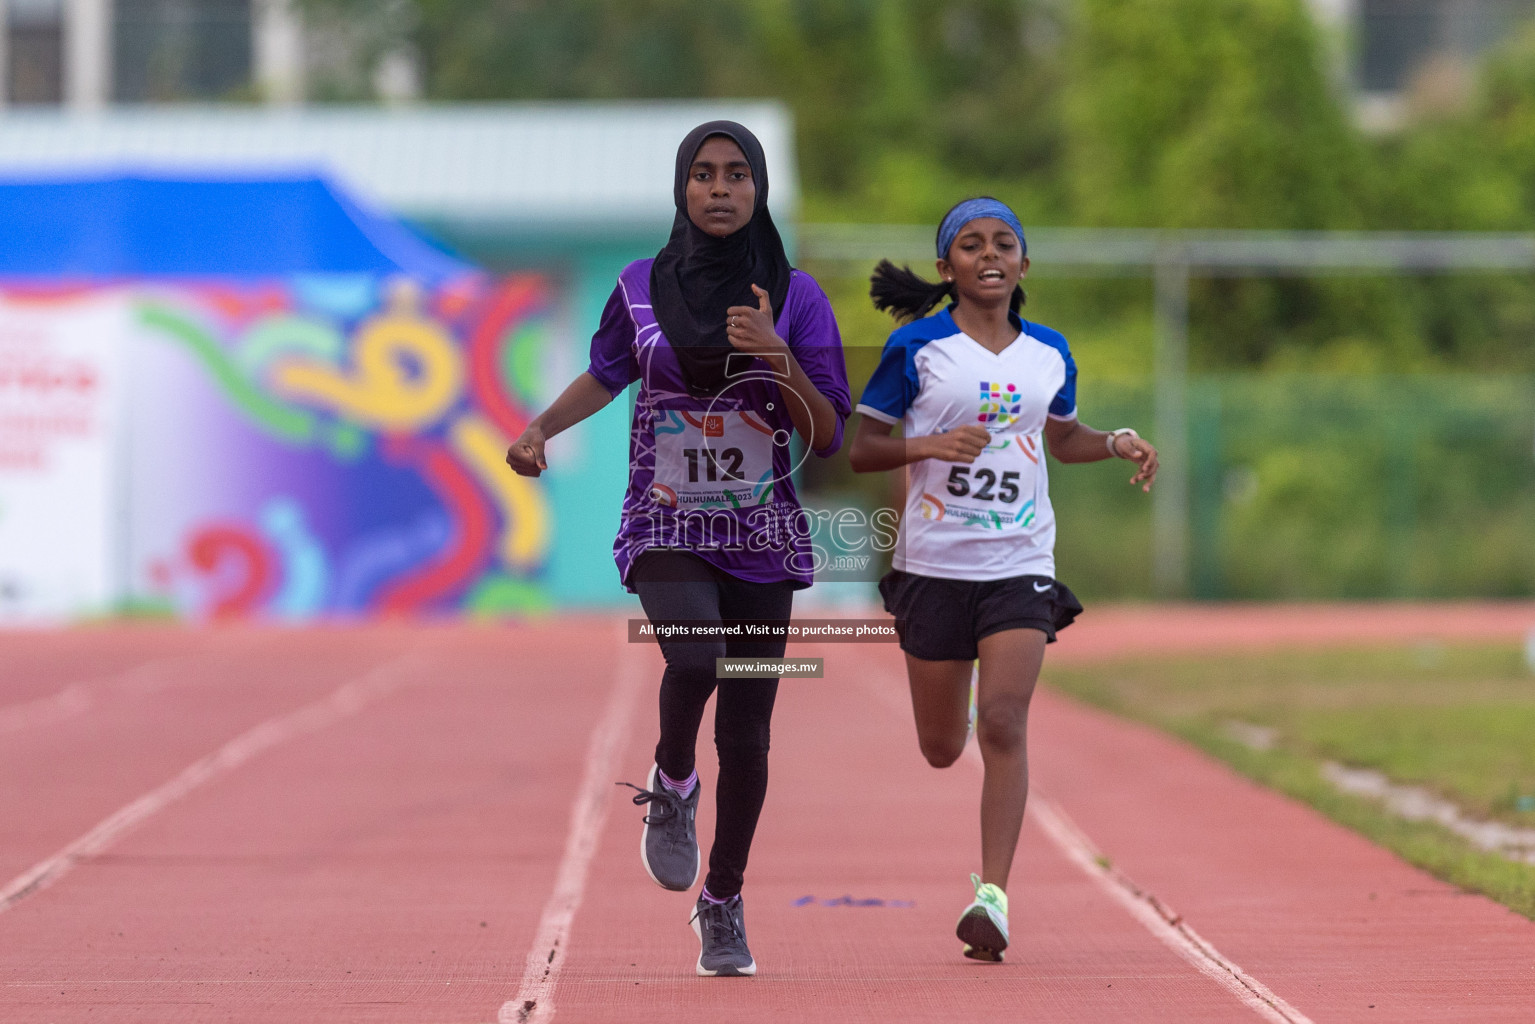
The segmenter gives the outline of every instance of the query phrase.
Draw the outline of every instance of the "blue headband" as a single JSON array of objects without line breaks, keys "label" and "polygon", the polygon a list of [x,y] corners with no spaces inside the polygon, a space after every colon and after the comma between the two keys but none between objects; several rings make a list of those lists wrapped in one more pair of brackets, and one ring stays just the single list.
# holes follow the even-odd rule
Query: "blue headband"
[{"label": "blue headband", "polygon": [[1003,221],[1016,235],[1025,256],[1027,248],[1023,230],[1015,213],[1005,204],[991,197],[981,197],[964,201],[954,207],[944,218],[937,233],[937,254],[939,259],[947,259],[949,250],[954,240],[966,224],[977,219],[989,217]]}]

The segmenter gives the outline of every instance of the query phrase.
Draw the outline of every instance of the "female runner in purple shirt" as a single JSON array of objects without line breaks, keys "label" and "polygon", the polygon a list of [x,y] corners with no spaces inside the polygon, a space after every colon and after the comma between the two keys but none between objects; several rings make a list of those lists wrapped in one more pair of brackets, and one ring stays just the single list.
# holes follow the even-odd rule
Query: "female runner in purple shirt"
[{"label": "female runner in purple shirt", "polygon": [[[766,205],[768,185],[763,149],[750,131],[735,122],[714,121],[695,128],[679,145],[673,194],[677,210],[669,242],[654,259],[636,261],[622,271],[591,343],[591,364],[509,448],[506,461],[519,475],[536,476],[546,468],[544,441],[596,412],[636,380],[640,382],[630,435],[630,477],[613,554],[623,581],[638,596],[651,623],[725,624],[746,621],[787,623],[794,591],[812,584],[809,530],[792,486],[792,433],[820,457],[837,452],[851,407],[840,338],[829,302],[812,278],[791,268]],[[719,688],[714,729],[719,762],[716,832],[706,880],[690,921],[701,942],[699,975],[751,975],[757,968],[746,944],[740,892],[753,834],[765,799],[770,725],[778,679],[737,679]],[[716,657],[781,658],[786,644],[781,632],[769,639],[658,640],[667,663],[660,686],[660,736],[649,780],[634,802],[647,804],[641,859],[651,878],[666,889],[691,890],[700,867],[694,820],[700,790],[694,751],[705,703],[716,687]]]}]

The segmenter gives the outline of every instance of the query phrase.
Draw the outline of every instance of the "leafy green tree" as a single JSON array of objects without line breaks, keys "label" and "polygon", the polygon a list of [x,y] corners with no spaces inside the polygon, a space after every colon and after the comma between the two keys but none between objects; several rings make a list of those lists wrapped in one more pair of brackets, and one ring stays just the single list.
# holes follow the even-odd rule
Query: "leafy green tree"
[{"label": "leafy green tree", "polygon": [[1316,28],[1300,0],[1166,0],[1153,4],[1130,0],[1078,0],[1068,53],[1064,171],[1069,175],[1077,220],[1090,224],[1188,228],[1330,228],[1358,226],[1363,150],[1328,79]]},{"label": "leafy green tree", "polygon": [[1418,117],[1401,132],[1379,141],[1376,154],[1380,164],[1371,227],[1420,230],[1522,230],[1531,226],[1535,201],[1535,27],[1534,23],[1492,53],[1484,62],[1468,109],[1458,113],[1434,113]]},{"label": "leafy green tree", "polygon": [[1479,148],[1488,154],[1476,162],[1495,175],[1498,171],[1514,176],[1518,184],[1513,190],[1521,206],[1518,228],[1528,229],[1535,224],[1535,19],[1531,21],[1488,61],[1471,119],[1471,129],[1484,145]]},{"label": "leafy green tree", "polygon": [[[390,0],[397,45],[419,55],[428,100],[775,98],[788,104],[796,120],[798,161],[815,216],[825,219],[929,220],[962,194],[1028,182],[1019,201],[1043,213],[1060,209],[1054,171],[1057,161],[1060,27],[1047,0],[566,0]],[[312,14],[331,23],[377,22],[379,5],[365,0],[303,0]],[[361,56],[368,60],[391,44],[371,37]]]},{"label": "leafy green tree", "polygon": [[[1368,151],[1349,123],[1337,86],[1329,80],[1322,43],[1302,0],[1164,0],[1155,4],[1126,0],[1079,0],[1067,50],[1063,172],[1068,178],[1077,222],[1105,226],[1224,229],[1360,228],[1370,188]],[[1207,278],[1192,283],[1191,339],[1196,365],[1210,369],[1260,364],[1282,352],[1311,353],[1349,333],[1374,334],[1395,316],[1388,289],[1378,283],[1336,285],[1309,279],[1258,280]]]},{"label": "leafy green tree", "polygon": [[[792,112],[807,220],[931,223],[958,197],[989,192],[1012,202],[1026,223],[1168,228],[1528,230],[1535,226],[1535,28],[1513,38],[1488,63],[1469,113],[1421,121],[1387,139],[1366,138],[1354,125],[1304,0],[616,0],[300,0],[316,20],[350,27],[361,67],[332,74],[334,99],[366,96],[369,62],[401,47],[418,55],[427,100],[774,98]],[[1535,359],[1521,339],[1535,328],[1535,302],[1525,281],[1476,275],[1454,279],[1378,278],[1196,281],[1192,298],[1195,365],[1208,369],[1276,365],[1372,370],[1441,364],[1528,367]],[[1108,322],[1145,316],[1110,287],[1100,319],[1108,333],[1130,336]]]}]

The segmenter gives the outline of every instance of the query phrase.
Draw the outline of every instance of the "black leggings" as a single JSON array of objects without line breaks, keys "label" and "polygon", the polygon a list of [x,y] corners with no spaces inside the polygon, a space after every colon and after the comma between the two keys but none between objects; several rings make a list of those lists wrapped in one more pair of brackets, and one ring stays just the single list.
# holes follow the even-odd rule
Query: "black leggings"
[{"label": "black leggings", "polygon": [[[754,833],[767,791],[770,723],[778,686],[778,679],[733,679],[719,689],[715,720],[715,742],[720,764],[716,792],[716,831],[705,884],[712,896],[728,899],[740,891]],[[723,623],[742,619],[788,621],[794,587],[790,582],[754,583],[735,578],[687,552],[647,551],[635,564],[630,577],[648,618],[654,623],[682,620]],[[655,762],[672,779],[685,779],[694,771],[696,740],[705,706],[716,687],[716,657],[781,658],[785,652],[785,639],[733,639],[703,642],[658,639],[666,664],[659,695],[660,735]]]}]

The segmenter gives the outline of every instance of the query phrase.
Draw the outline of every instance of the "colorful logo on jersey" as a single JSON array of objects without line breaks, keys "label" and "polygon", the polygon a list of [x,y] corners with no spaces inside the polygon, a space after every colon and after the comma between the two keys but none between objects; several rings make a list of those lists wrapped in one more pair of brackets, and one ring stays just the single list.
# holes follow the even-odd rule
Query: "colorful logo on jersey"
[{"label": "colorful logo on jersey", "polygon": [[1005,427],[1020,418],[1022,398],[1015,384],[983,381],[980,384],[980,404],[977,422],[988,426]]}]

